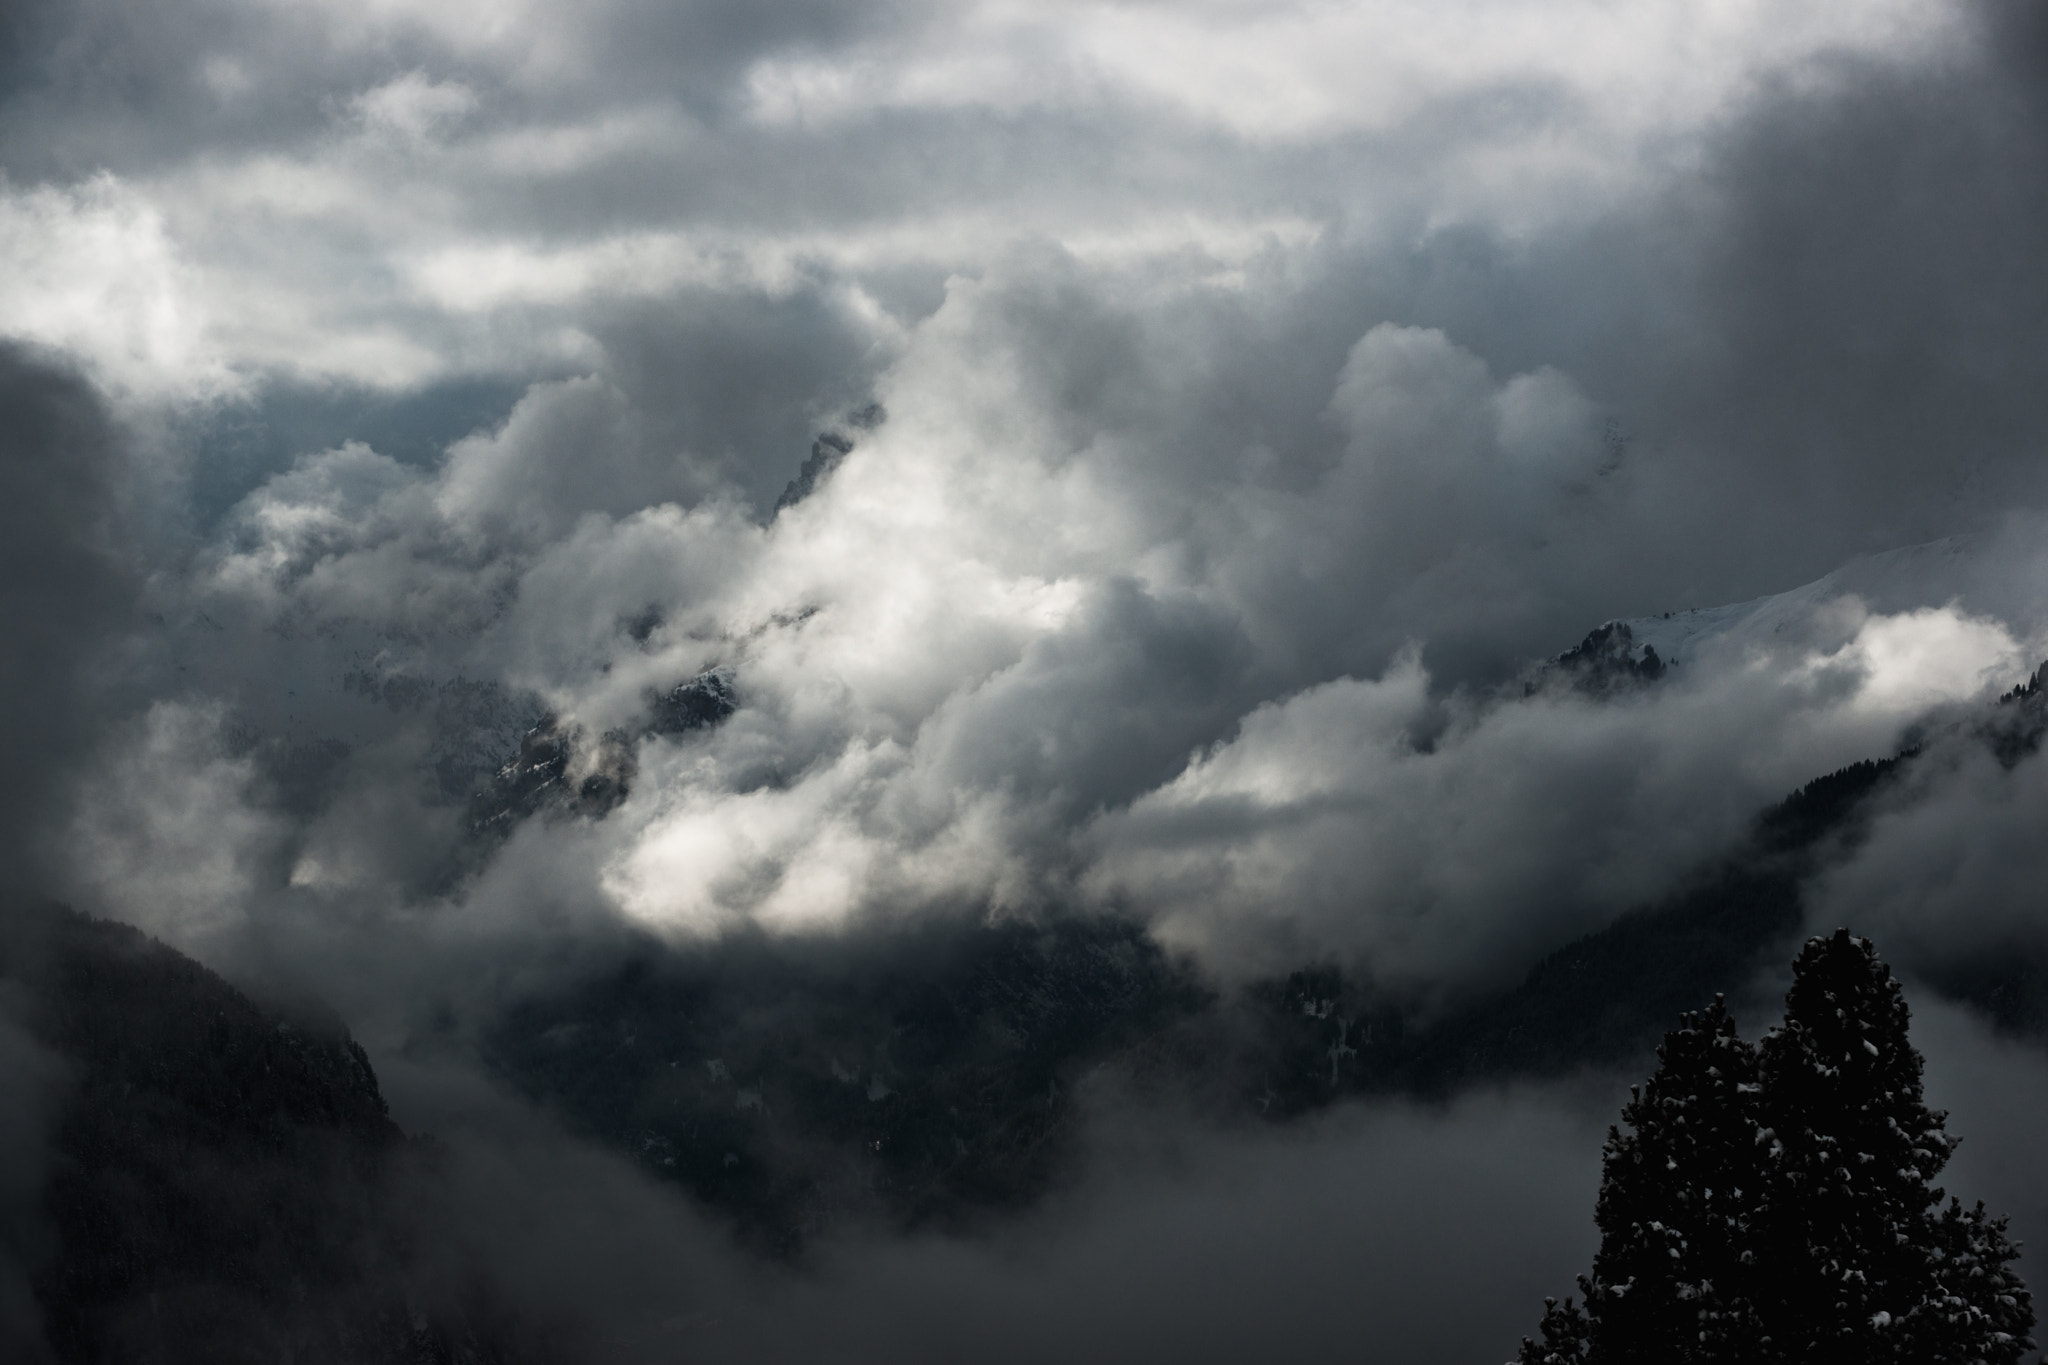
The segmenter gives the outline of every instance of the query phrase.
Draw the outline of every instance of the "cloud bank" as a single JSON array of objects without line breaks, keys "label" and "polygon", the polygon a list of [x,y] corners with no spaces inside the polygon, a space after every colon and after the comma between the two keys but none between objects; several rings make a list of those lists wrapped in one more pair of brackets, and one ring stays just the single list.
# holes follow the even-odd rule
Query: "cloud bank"
[{"label": "cloud bank", "polygon": [[[144,926],[244,979],[327,996],[385,1059],[452,1033],[639,931],[687,946],[1082,913],[1130,916],[1225,984],[1328,959],[1402,997],[1434,1001],[1500,982],[1740,845],[1760,808],[1827,770],[1918,743],[1925,757],[1808,897],[1815,920],[1850,919],[1931,979],[1999,954],[2041,954],[2038,759],[1997,757],[1956,729],[2048,657],[2048,257],[2048,27],[2018,5],[1868,1],[1795,17],[1764,6],[1068,4],[318,4],[28,5],[0,31],[0,505],[7,856],[25,883]],[[896,1245],[829,1285],[773,1291],[861,1318],[875,1349],[955,1349],[968,1329],[937,1320],[906,1340],[891,1284],[939,1285],[1036,1348],[1033,1295],[1061,1295],[1084,1333],[1112,1292],[1184,1313],[1190,1337],[1249,1346],[1199,1308],[1243,1270],[1226,1259],[1117,1278],[1139,1235],[1261,1246],[1304,1285],[1330,1284],[1258,1208],[1312,1221],[1324,1175],[1366,1222],[1420,1217],[1393,1187],[1345,1185],[1346,1163],[1494,1169],[1491,1122],[1568,1140],[1547,1099],[1503,1098],[1498,1113],[1352,1115],[1288,1151],[1218,1140],[1191,1192],[1091,1189],[1061,1255]],[[1656,684],[1591,692],[1538,665],[1617,617],[1667,644]],[[706,722],[675,699],[710,677],[735,705]],[[1263,1315],[1290,1315],[1297,1289],[1263,1281]],[[1353,1260],[1382,1252],[1317,1224]]]}]

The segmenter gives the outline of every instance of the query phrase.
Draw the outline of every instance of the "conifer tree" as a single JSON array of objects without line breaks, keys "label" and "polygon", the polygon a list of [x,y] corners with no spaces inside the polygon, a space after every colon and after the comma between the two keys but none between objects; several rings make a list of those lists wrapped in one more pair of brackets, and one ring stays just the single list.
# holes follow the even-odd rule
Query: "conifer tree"
[{"label": "conifer tree", "polygon": [[2019,1251],[2006,1234],[2007,1219],[1989,1217],[1981,1201],[1967,1211],[1954,1198],[1933,1224],[1934,1292],[1911,1325],[1930,1365],[2016,1365],[2035,1344],[2030,1337],[2034,1316],[2030,1295],[2011,1266]]},{"label": "conifer tree", "polygon": [[1753,1250],[1767,1271],[1768,1298],[1760,1307],[1777,1354],[1818,1365],[1863,1365],[1886,1360],[1925,1360],[1931,1343],[1917,1339],[1915,1311],[1934,1294],[1931,1207],[1940,1196],[1928,1183],[1945,1166],[1954,1144],[1943,1129],[1945,1116],[1923,1104],[1920,1056],[1907,1039],[1909,1013],[1898,985],[1867,941],[1842,931],[1808,941],[1795,963],[1785,1022],[1760,1044],[1762,1132],[1771,1169]]},{"label": "conifer tree", "polygon": [[1665,1037],[1657,1073],[1633,1092],[1620,1128],[1609,1129],[1597,1216],[1603,1240],[1590,1277],[1580,1277],[1584,1306],[1546,1300],[1541,1344],[1525,1339],[1517,1365],[1624,1365],[1718,1361],[1744,1365],[2017,1365],[2034,1346],[2032,1301],[2013,1268],[2018,1253],[2003,1220],[1949,1201],[1931,1183],[1954,1150],[1942,1114],[1924,1105],[1921,1058],[1908,1041],[1909,1013],[1900,989],[1869,943],[1843,931],[1807,942],[1796,961],[1785,1021],[1754,1050],[1739,1038],[1721,1000]]},{"label": "conifer tree", "polygon": [[1585,1312],[1568,1296],[1561,1307],[1556,1299],[1546,1297],[1544,1315],[1539,1327],[1541,1341],[1524,1337],[1517,1358],[1511,1365],[1582,1365],[1587,1359],[1590,1325]]},{"label": "conifer tree", "polygon": [[1643,1086],[1635,1087],[1621,1117],[1630,1131],[1609,1128],[1596,1220],[1603,1237],[1590,1279],[1582,1280],[1591,1327],[1590,1359],[1595,1365],[1747,1359],[1754,1353],[1758,1332],[1743,1260],[1762,1174],[1756,1138],[1757,1060],[1754,1048],[1739,1037],[1722,998],[1705,1012],[1686,1015],[1658,1050],[1661,1067]]}]

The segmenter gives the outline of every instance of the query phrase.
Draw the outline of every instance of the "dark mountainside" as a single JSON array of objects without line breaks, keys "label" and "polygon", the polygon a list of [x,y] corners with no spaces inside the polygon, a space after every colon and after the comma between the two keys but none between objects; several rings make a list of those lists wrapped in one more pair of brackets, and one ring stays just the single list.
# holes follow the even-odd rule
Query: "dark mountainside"
[{"label": "dark mountainside", "polygon": [[1223,995],[1128,922],[1076,918],[924,932],[926,941],[829,962],[760,938],[694,952],[647,941],[609,973],[511,1007],[484,1040],[487,1060],[507,1081],[729,1216],[757,1244],[790,1252],[837,1216],[883,1217],[909,1226],[952,1225],[1033,1199],[1061,1176],[1077,1089],[1105,1069],[1141,1091],[1223,1117],[1286,1120],[1350,1095],[1402,1093],[1437,1099],[1490,1078],[1553,1075],[1645,1055],[1670,1017],[1720,990],[1739,989],[1799,935],[1799,886],[1824,842],[1851,829],[1859,802],[1881,786],[1901,760],[1862,764],[1814,783],[1762,816],[1752,849],[1700,874],[1688,888],[1544,957],[1520,983],[1426,1021],[1329,965]]},{"label": "dark mountainside", "polygon": [[[485,1059],[507,1082],[726,1215],[753,1244],[791,1253],[832,1220],[850,1216],[949,1227],[1034,1199],[1060,1178],[1073,1138],[1074,1094],[1097,1072],[1115,1073],[1131,1088],[1226,1120],[1283,1120],[1361,1093],[1443,1098],[1476,1083],[1641,1061],[1673,1018],[1720,993],[1739,994],[1792,951],[1802,928],[1801,886],[1835,854],[1865,836],[1869,810],[1923,752],[1917,748],[1818,778],[1759,815],[1746,848],[1695,872],[1679,890],[1543,957],[1518,983],[1429,1016],[1328,964],[1236,993],[1219,993],[1128,923],[1077,918],[924,931],[914,946],[898,936],[830,963],[760,937],[684,951],[647,939],[605,973],[511,1006],[482,1040]],[[2048,975],[1999,956],[1929,983],[2012,1029],[2034,1029],[2048,1013]],[[2048,717],[2038,677],[1977,721],[1968,734],[2013,764],[2036,752]],[[1623,649],[1581,648],[1562,668],[1569,686],[1582,686],[1586,659],[1624,659]],[[1657,670],[1615,667],[1599,686],[1653,686]]]},{"label": "dark mountainside", "polygon": [[[1678,891],[1544,957],[1518,983],[1429,1015],[1330,964],[1238,991],[1220,991],[1129,922],[1103,918],[876,928],[823,949],[751,934],[688,950],[645,937],[579,981],[508,1002],[476,1040],[498,1077],[726,1219],[741,1242],[774,1257],[800,1256],[823,1229],[849,1223],[962,1230],[1035,1201],[1076,1171],[1083,1097],[1097,1080],[1212,1122],[1280,1122],[1359,1094],[1443,1098],[1476,1083],[1644,1061],[1671,1018],[1720,992],[1738,993],[1787,956],[1801,929],[1801,886],[1835,851],[1867,835],[1868,817],[1926,751],[1924,746],[1819,778],[1760,815],[1746,848],[1696,873]],[[299,1022],[258,1006],[203,968],[132,930],[45,905],[13,905],[0,920],[0,997],[14,1023],[57,1060],[56,1111],[40,1204],[50,1236],[26,1258],[52,1359],[485,1361],[535,1358],[537,1332],[492,1299],[484,1272],[450,1278],[431,1252],[436,1147],[404,1138],[388,1118],[367,1060],[338,1024]],[[2032,760],[2048,727],[2048,691],[2040,675],[1948,736],[1987,747],[2009,766]],[[2045,979],[2001,961],[1932,983],[2012,1029],[2038,1029]],[[591,818],[551,757],[547,777],[506,805],[543,818]],[[681,731],[718,723],[738,702],[723,672],[669,706]],[[1607,686],[1655,686],[1658,678],[1637,668]]]},{"label": "dark mountainside", "polygon": [[910,1224],[956,1224],[978,1212],[1013,1207],[1039,1194],[1058,1173],[1074,1086],[1090,1067],[1135,1051],[1162,1030],[1205,1015],[1214,999],[1189,970],[1172,962],[1135,925],[1073,919],[1049,925],[940,930],[827,957],[753,939],[702,954],[672,952],[651,941],[614,971],[560,996],[525,1001],[508,1012],[486,1041],[487,1056],[502,1076],[733,1218],[748,1240],[790,1252],[836,1215],[880,1213]]},{"label": "dark mountainside", "polygon": [[409,1271],[418,1232],[393,1213],[393,1191],[431,1175],[435,1152],[407,1140],[390,1119],[367,1058],[337,1022],[289,1019],[256,1004],[198,964],[132,929],[47,904],[12,904],[0,912],[0,996],[13,1022],[53,1057],[54,1111],[39,1205],[44,1236],[24,1255],[41,1321],[42,1345],[20,1345],[26,1360],[180,1362],[485,1362],[530,1358],[502,1349],[509,1336],[475,1315],[488,1305],[427,1301]]}]

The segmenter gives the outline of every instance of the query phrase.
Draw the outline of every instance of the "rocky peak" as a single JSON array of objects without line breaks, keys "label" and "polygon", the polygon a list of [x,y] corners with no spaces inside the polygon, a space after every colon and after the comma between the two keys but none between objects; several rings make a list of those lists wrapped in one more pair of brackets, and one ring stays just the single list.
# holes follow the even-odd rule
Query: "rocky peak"
[{"label": "rocky peak", "polygon": [[[845,429],[831,428],[820,433],[814,441],[810,454],[778,499],[772,516],[808,498],[855,447],[855,437]],[[879,403],[871,403],[846,417],[844,427],[856,432],[864,432],[880,426],[886,419],[886,412]]]}]

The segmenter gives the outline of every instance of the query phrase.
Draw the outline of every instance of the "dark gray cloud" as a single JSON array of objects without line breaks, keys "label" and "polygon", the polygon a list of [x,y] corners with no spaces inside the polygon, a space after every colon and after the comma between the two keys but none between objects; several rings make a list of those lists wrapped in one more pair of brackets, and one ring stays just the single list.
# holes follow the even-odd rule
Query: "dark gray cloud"
[{"label": "dark gray cloud", "polygon": [[532,6],[515,16],[400,6],[368,12],[347,6],[276,7],[225,0],[198,0],[171,10],[113,0],[66,4],[31,2],[11,8],[0,46],[10,116],[0,155],[10,174],[25,179],[68,178],[106,167],[125,174],[198,153],[268,146],[319,135],[338,109],[362,90],[423,66],[483,82],[517,73],[498,98],[513,111],[573,111],[627,95],[672,101],[695,117],[716,119],[725,113],[750,62],[767,52],[835,46],[899,26],[919,9],[910,5],[852,5],[825,0],[759,5],[710,3],[670,6],[623,0],[575,20]]},{"label": "dark gray cloud", "polygon": [[[1238,902],[1207,881],[1247,925],[1277,918],[1348,952],[1413,923],[1428,972],[1492,971],[1626,906],[1738,834],[1751,809],[1812,771],[1891,745],[1925,690],[1862,697],[1808,685],[1796,650],[1781,682],[1702,675],[1670,697],[1578,716],[1574,702],[1496,704],[1485,688],[1604,616],[1776,588],[1896,536],[1980,526],[2030,469],[2024,438],[1978,442],[2003,479],[1955,492],[1950,449],[1868,406],[1902,392],[1960,417],[2002,403],[2024,431],[2031,383],[1969,369],[1951,340],[2018,269],[2024,192],[1985,208],[1984,251],[1962,260],[1921,249],[1944,230],[1920,203],[1992,201],[1991,182],[2040,177],[1997,154],[2031,107],[1968,51],[1847,54],[1785,76],[1616,206],[1516,236],[1483,220],[1402,237],[1345,210],[1312,240],[1261,227],[1241,250],[1193,241],[1170,250],[923,236],[855,248],[875,220],[826,194],[814,213],[770,217],[698,258],[687,239],[558,239],[446,264],[442,289],[537,328],[569,320],[596,346],[430,462],[361,444],[311,450],[249,491],[186,573],[159,580],[171,628],[156,666],[200,670],[215,711],[184,696],[157,723],[167,781],[216,776],[253,804],[202,898],[276,905],[385,861],[334,812],[305,828],[265,810],[254,759],[192,757],[243,724],[354,745],[343,771],[385,772],[446,742],[336,686],[352,668],[428,684],[474,677],[599,732],[631,722],[650,694],[717,662],[738,666],[748,704],[721,736],[649,748],[634,798],[600,829],[531,836],[559,865],[594,871],[578,898],[701,929],[738,918],[818,925],[896,900],[1038,906],[1079,892],[1195,914],[1158,858],[1173,803],[1203,832],[1248,800],[1190,796],[1262,703],[1299,710],[1403,673],[1398,651],[1419,642],[1430,682],[1348,755],[1324,791],[1267,791],[1241,845],[1208,848],[1250,878]],[[801,457],[807,434],[875,395],[892,414],[816,497],[763,532],[750,523]],[[534,139],[434,78],[409,76],[365,96],[372,125],[434,140],[442,116]],[[681,139],[701,150],[790,137],[814,151],[845,135],[915,146],[922,125],[856,108],[809,125],[768,120]],[[1456,847],[1359,863],[1352,826],[1372,809],[1411,811]],[[878,305],[868,271],[943,271],[957,244],[976,265],[903,314]],[[636,133],[586,149],[565,129],[564,167],[657,156]],[[1856,338],[1880,335],[1942,371],[1905,386]],[[764,251],[790,229],[805,243],[783,264],[721,276],[703,261]],[[1871,253],[1845,259],[1818,246],[1858,215],[1886,225]],[[546,237],[593,225],[566,190],[525,217]],[[860,87],[864,38],[802,51]],[[1894,296],[1947,301],[1916,327],[1870,328]],[[1067,103],[1142,141],[1158,113]],[[1821,649],[1843,679],[1863,660],[1853,624]],[[1841,411],[1867,423],[1855,447],[1810,439]],[[1327,145],[1390,156],[1396,141],[1339,129]],[[1791,352],[1839,375],[1825,387],[1786,378]],[[1470,127],[1432,113],[1405,148]],[[1418,186],[1401,182],[1389,220],[1407,229]],[[1437,906],[1493,904],[1473,922]],[[450,167],[491,163],[480,142]]]},{"label": "dark gray cloud", "polygon": [[450,1147],[453,1187],[435,1194],[437,1215],[515,1302],[597,1361],[667,1360],[680,1350],[708,1360],[1118,1359],[1162,1353],[1204,1362],[1274,1351],[1331,1351],[1369,1339],[1386,1359],[1420,1362],[1507,1358],[1545,1292],[1555,1292],[1590,1253],[1601,1114],[1616,1087],[1606,1080],[1565,1097],[1516,1092],[1475,1095],[1447,1109],[1396,1106],[1340,1110],[1296,1129],[1216,1134],[1169,1112],[1132,1111],[1105,1094],[1092,1121],[1083,1173],[1042,1208],[988,1236],[885,1237],[849,1228],[791,1273],[736,1257],[718,1229],[624,1163],[568,1140],[539,1118],[455,1073],[400,1064],[385,1068],[399,1118],[431,1126]]},{"label": "dark gray cloud", "polygon": [[1193,1360],[1232,1360],[1275,1350],[1342,1351],[1369,1340],[1384,1358],[1419,1362],[1506,1358],[1525,1329],[1526,1310],[1590,1244],[1584,1212],[1595,1184],[1590,1124],[1568,1108],[1520,1096],[1486,1096],[1447,1111],[1341,1112],[1305,1131],[1267,1140],[1194,1142],[1107,1154],[1072,1203],[992,1246],[915,1243],[878,1252],[854,1246],[772,1316],[726,1329],[748,1349],[793,1362],[836,1347],[852,1360],[976,1358],[1025,1361],[1056,1354],[1094,1361],[1158,1352]]},{"label": "dark gray cloud", "polygon": [[[683,940],[760,932],[823,944],[871,922],[1115,908],[1232,977],[1330,956],[1421,996],[1502,980],[1734,847],[1765,802],[2017,682],[2048,644],[2038,574],[2048,421],[2044,28],[2026,9],[1870,4],[1792,23],[1741,14],[1696,33],[1666,9],[1568,5],[1404,16],[1382,6],[1016,9],[911,5],[135,6],[99,2],[11,11],[0,122],[0,314],[67,369],[1,356],[8,713],[36,718],[9,733],[7,836],[83,906],[138,921],[250,979],[326,994],[393,1064],[650,927]],[[615,1302],[653,1355],[682,1331],[735,1350],[815,1359],[824,1322],[847,1354],[1048,1355],[1068,1343],[1258,1354],[1252,1321],[1319,1343],[1361,1319],[1441,1320],[1454,1296],[1516,1306],[1433,1343],[1402,1325],[1398,1358],[1508,1348],[1555,1261],[1580,1259],[1577,1176],[1524,1183],[1516,1141],[1556,1171],[1589,1170],[1575,1109],[1528,1095],[1337,1118],[1305,1135],[1190,1137],[1170,1179],[1111,1149],[1062,1207],[992,1243],[853,1239],[810,1281],[736,1266],[686,1213],[522,1117],[514,1142],[445,1109],[476,1083],[454,1063],[393,1082],[470,1154],[477,1215],[477,1254],[518,1246],[503,1273],[561,1311]],[[1917,971],[2033,937],[2038,763],[2002,768],[1957,740],[1817,890],[1822,915],[1849,904]],[[1864,566],[1740,617],[1655,688],[1595,698],[1522,671],[1601,621],[1781,593],[1869,552],[1952,534],[1947,548]],[[544,719],[569,746],[564,782],[618,781],[618,795],[478,832],[500,768]],[[739,706],[718,726],[654,734],[652,699],[718,666]],[[819,430],[840,427],[854,447],[803,502],[769,515]],[[1461,1190],[1439,1224],[1397,1172]],[[608,1218],[641,1237],[588,1262],[552,1254],[598,1244]],[[555,1171],[560,1199],[493,1204]],[[1462,1254],[1485,1292],[1439,1278]]]},{"label": "dark gray cloud", "polygon": [[1831,62],[1805,80],[1770,84],[1715,140],[1704,164],[1635,210],[1516,249],[1466,230],[1444,234],[1392,280],[1400,305],[1503,366],[1554,363],[1576,377],[1622,425],[1639,516],[1611,529],[1594,581],[1630,584],[1633,611],[1737,599],[1820,574],[1851,556],[1978,526],[2012,504],[2038,505],[2048,417],[2040,368],[2048,282],[2034,238],[2048,192],[2038,17],[2022,5],[1973,7],[1980,40],[1931,67],[1864,58]]},{"label": "dark gray cloud", "polygon": [[0,800],[0,853],[17,885],[43,885],[55,870],[45,861],[77,764],[95,738],[95,722],[123,697],[122,680],[108,673],[117,632],[129,624],[135,588],[118,548],[120,504],[115,482],[123,472],[121,439],[97,396],[81,377],[15,346],[0,347],[0,635],[7,643],[0,665],[0,704],[13,719],[0,742],[0,762],[22,776]]},{"label": "dark gray cloud", "polygon": [[833,425],[867,404],[879,360],[861,323],[847,316],[844,300],[814,285],[780,296],[747,296],[694,290],[656,304],[642,301],[622,305],[593,329],[606,356],[606,371],[650,429],[646,441],[678,466],[667,489],[635,506],[669,499],[695,503],[711,492],[732,489],[766,516],[820,427]]},{"label": "dark gray cloud", "polygon": [[[1215,1129],[1171,1110],[1135,1108],[1106,1090],[1090,1097],[1084,1157],[1063,1189],[1028,1214],[973,1236],[890,1236],[844,1228],[791,1270],[739,1258],[700,1214],[620,1160],[597,1153],[457,1071],[387,1065],[397,1115],[443,1134],[456,1183],[433,1194],[435,1216],[469,1252],[451,1271],[485,1265],[523,1310],[595,1361],[662,1360],[684,1350],[709,1360],[1114,1360],[1153,1354],[1218,1361],[1274,1352],[1372,1350],[1377,1358],[1414,1363],[1506,1359],[1540,1314],[1542,1296],[1568,1293],[1598,1239],[1591,1220],[1602,1132],[1621,1104],[1624,1077],[1589,1076],[1559,1088],[1471,1093],[1451,1106],[1348,1105],[1288,1128]],[[1914,1039],[1928,1056],[1927,1091],[1965,1142],[1943,1178],[1949,1192],[2013,1214],[2016,1236],[2034,1238],[2048,1215],[2032,1160],[2043,1061],[2038,1050],[1993,1040],[1968,1015],[1916,995]]]},{"label": "dark gray cloud", "polygon": [[2044,1059],[2041,1047],[1990,1034],[1980,1018],[1922,995],[1915,1003],[1913,1038],[1926,1057],[1928,1102],[1949,1111],[1949,1130],[1964,1140],[1944,1174],[1943,1184],[1967,1205],[1979,1199],[2012,1216],[2013,1236],[2032,1252],[2021,1261],[2022,1274],[2039,1284],[2048,1258],[2042,1251],[2048,1237],[2048,1189],[2042,1185],[2032,1147],[2043,1121]]},{"label": "dark gray cloud", "polygon": [[2048,766],[2038,753],[2039,733],[2000,750],[1968,731],[1937,736],[1877,808],[1870,837],[1826,873],[1816,887],[1810,916],[1815,923],[1854,923],[1878,939],[1907,968],[1978,1000],[2011,1023],[2037,1025],[2048,978],[2048,927],[2040,912],[2040,893],[2048,868],[2033,836],[2047,792]]},{"label": "dark gray cloud", "polygon": [[[90,385],[64,365],[15,345],[0,343],[0,641],[0,707],[10,719],[0,743],[0,762],[19,776],[0,798],[0,863],[6,870],[0,913],[11,917],[20,901],[64,882],[61,859],[52,857],[52,840],[60,837],[82,763],[97,741],[99,724],[134,699],[107,670],[131,621],[135,586],[117,549],[122,508],[117,487],[125,453],[120,435]],[[30,1282],[52,1254],[40,1204],[49,1129],[64,1094],[64,1065],[31,1038],[18,1017],[23,1003],[0,982],[0,1091],[7,1095],[0,1121],[0,1352],[28,1362],[47,1356]]]}]

